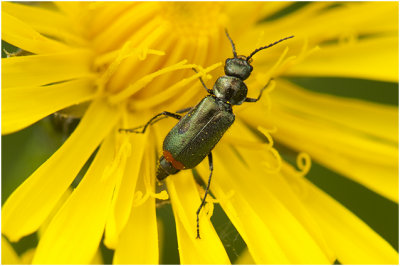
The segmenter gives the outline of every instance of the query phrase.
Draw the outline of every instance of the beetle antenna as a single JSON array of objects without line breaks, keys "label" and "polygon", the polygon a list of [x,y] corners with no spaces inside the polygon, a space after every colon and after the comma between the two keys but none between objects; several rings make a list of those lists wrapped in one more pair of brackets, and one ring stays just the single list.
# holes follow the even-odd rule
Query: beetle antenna
[{"label": "beetle antenna", "polygon": [[262,50],[265,49],[269,48],[281,42],[294,37],[293,34],[292,36],[286,37],[277,41],[266,46],[261,47],[253,51],[246,59],[246,61],[249,61],[253,55]]},{"label": "beetle antenna", "polygon": [[234,58],[237,58],[237,55],[234,42],[233,41],[230,37],[226,28],[225,31],[226,35],[230,42],[232,47]]}]

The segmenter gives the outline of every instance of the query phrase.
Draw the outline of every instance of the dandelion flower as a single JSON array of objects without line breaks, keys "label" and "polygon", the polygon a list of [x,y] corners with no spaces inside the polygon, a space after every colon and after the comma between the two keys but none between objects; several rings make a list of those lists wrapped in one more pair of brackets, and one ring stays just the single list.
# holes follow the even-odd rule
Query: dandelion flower
[{"label": "dandelion flower", "polygon": [[[156,201],[170,200],[175,220],[181,264],[233,264],[210,220],[214,204],[220,205],[246,244],[249,258],[256,264],[328,264],[337,261],[347,264],[394,264],[399,261],[396,250],[357,216],[306,178],[312,160],[343,175],[394,202],[398,202],[398,158],[397,107],[313,92],[291,82],[290,77],[347,77],[392,82],[398,82],[398,2],[339,3],[310,3],[289,13],[290,2],[225,3],[93,2],[64,2],[27,4],[2,2],[2,40],[24,51],[2,60],[2,134],[9,134],[20,130],[56,112],[69,113],[69,106],[81,110],[81,122],[63,145],[13,192],[2,207],[2,235],[13,243],[32,233],[39,232],[39,241],[32,258],[32,264],[89,264],[96,256],[100,242],[114,251],[113,264],[159,264],[159,246]],[[240,54],[249,55],[254,49],[293,34],[296,38],[254,55],[254,72],[247,82],[250,97],[256,97],[263,86],[273,79],[259,102],[234,107],[236,121],[214,150],[214,170],[210,196],[200,216],[201,239],[196,239],[196,212],[204,192],[196,182],[191,171],[183,171],[166,179],[166,189],[156,190],[155,166],[161,149],[162,139],[176,122],[166,119],[155,124],[144,134],[122,134],[117,130],[142,125],[157,113],[194,106],[206,93],[198,80],[201,76],[209,88],[223,72],[223,62],[233,55],[224,29],[229,30]],[[288,163],[275,147],[279,144],[298,152],[297,168]],[[70,186],[92,154],[94,159],[76,188],[70,192]],[[202,162],[195,170],[205,183],[209,173],[207,162]],[[9,261],[17,261],[18,257],[4,243],[10,255]]]}]

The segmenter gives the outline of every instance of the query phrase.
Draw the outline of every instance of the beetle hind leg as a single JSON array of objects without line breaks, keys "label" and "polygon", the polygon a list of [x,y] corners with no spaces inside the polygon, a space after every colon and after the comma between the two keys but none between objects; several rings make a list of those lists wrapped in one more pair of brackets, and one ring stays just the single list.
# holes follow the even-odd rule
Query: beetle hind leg
[{"label": "beetle hind leg", "polygon": [[203,207],[204,207],[207,195],[209,194],[209,190],[212,176],[213,170],[213,163],[212,154],[211,151],[208,155],[210,173],[207,185],[205,192],[205,194],[202,200],[201,204],[197,210],[196,213],[197,230],[197,234],[196,239],[200,239],[201,238],[200,235],[199,216],[200,212]]}]

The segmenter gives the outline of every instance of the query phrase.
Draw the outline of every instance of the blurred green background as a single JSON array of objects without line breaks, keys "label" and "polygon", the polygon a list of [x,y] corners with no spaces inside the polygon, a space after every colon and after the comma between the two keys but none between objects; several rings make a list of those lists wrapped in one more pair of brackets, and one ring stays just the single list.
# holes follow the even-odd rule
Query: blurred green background
[{"label": "blurred green background", "polygon": [[[25,129],[13,134],[2,136],[2,182],[2,204],[16,188],[60,147],[78,122],[77,120],[61,121],[52,117],[48,117]],[[364,187],[324,167],[313,161],[311,170],[307,177],[311,181],[332,196],[357,215],[391,244],[398,251],[398,205],[386,199]],[[398,107],[398,83],[391,83],[345,78],[308,78],[300,77],[296,78],[290,77],[289,80],[300,85],[305,88],[317,92],[355,98],[392,105]],[[174,220],[170,205],[166,204],[157,209],[157,215],[161,221],[164,229],[162,238],[161,263],[166,264],[179,264],[179,259]],[[245,247],[244,242],[220,207],[216,203],[212,221],[228,253],[233,264]],[[20,255],[28,249],[37,245],[37,237],[35,233],[24,238],[20,242],[11,244]],[[296,152],[276,142],[275,146],[285,159],[295,165]],[[101,247],[104,263],[111,263],[113,252],[102,245]],[[2,57],[6,57],[4,50],[11,52],[17,51],[13,47],[2,41]],[[83,169],[73,185],[77,183],[85,170]],[[295,10],[305,4],[293,4]],[[276,17],[283,15],[276,13]],[[341,90],[337,90],[339,86]]]}]

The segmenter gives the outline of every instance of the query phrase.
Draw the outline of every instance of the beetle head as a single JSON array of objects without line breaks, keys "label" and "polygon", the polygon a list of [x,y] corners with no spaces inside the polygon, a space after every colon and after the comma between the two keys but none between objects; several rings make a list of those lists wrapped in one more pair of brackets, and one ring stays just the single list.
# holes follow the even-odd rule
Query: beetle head
[{"label": "beetle head", "polygon": [[233,76],[239,78],[243,80],[247,79],[250,75],[253,69],[254,68],[250,65],[252,56],[260,51],[271,47],[281,42],[294,37],[295,36],[290,36],[279,40],[275,42],[265,46],[256,49],[248,56],[238,56],[236,50],[235,45],[229,35],[227,30],[225,29],[226,36],[227,36],[231,44],[234,58],[230,58],[226,60],[225,65],[225,74],[229,76]]},{"label": "beetle head", "polygon": [[249,64],[251,63],[245,59],[247,58],[243,56],[239,56],[239,57],[232,58],[228,58],[225,62],[225,66],[224,68],[225,74],[229,76],[233,76],[243,80],[247,79],[250,75],[253,69],[253,67]]}]

